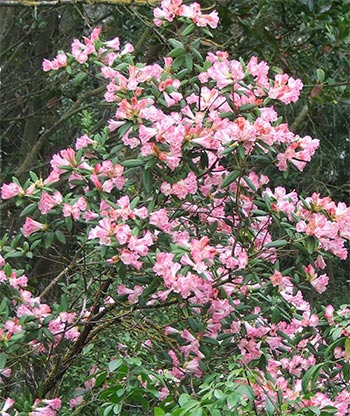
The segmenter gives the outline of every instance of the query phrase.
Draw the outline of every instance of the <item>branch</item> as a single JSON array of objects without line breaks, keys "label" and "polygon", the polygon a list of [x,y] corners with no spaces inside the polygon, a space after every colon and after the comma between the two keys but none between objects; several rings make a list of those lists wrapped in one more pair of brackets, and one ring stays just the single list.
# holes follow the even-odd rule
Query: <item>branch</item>
[{"label": "branch", "polygon": [[77,4],[96,5],[104,4],[115,5],[154,5],[158,3],[158,0],[0,0],[0,6],[26,6],[31,7],[44,6],[67,5]]},{"label": "branch", "polygon": [[19,177],[25,173],[29,167],[35,157],[39,152],[48,139],[58,128],[58,127],[73,115],[82,110],[81,104],[88,98],[97,94],[101,92],[105,89],[105,86],[102,86],[82,95],[78,99],[69,111],[62,115],[62,117],[49,129],[45,131],[37,141],[30,152],[28,154],[23,162],[19,168],[15,171],[15,176]]},{"label": "branch", "polygon": [[43,298],[50,290],[50,289],[56,285],[63,276],[75,266],[76,262],[76,260],[81,251],[82,251],[83,247],[80,247],[75,254],[69,265],[53,279],[45,289],[40,293],[39,298]]},{"label": "branch", "polygon": [[296,131],[302,123],[306,117],[308,113],[308,104],[305,104],[299,113],[296,118],[291,125],[290,130],[291,131]]}]

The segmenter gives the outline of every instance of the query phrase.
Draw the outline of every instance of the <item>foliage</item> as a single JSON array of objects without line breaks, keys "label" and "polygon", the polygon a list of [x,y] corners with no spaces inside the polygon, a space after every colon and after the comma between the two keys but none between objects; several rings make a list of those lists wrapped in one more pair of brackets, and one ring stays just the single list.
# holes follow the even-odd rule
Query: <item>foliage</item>
[{"label": "foliage", "polygon": [[[336,310],[330,305],[324,308],[314,298],[314,293],[323,293],[328,285],[327,262],[333,258],[346,259],[350,227],[350,210],[346,205],[315,193],[307,197],[269,184],[269,172],[303,171],[318,147],[320,141],[292,133],[275,108],[297,102],[303,82],[253,57],[248,61],[231,59],[226,51],[202,53],[202,39],[209,39],[218,21],[217,12],[203,13],[198,5],[181,5],[181,1],[165,1],[154,11],[156,30],[167,46],[165,57],[157,63],[142,63],[134,55],[134,47],[115,38],[105,42],[98,27],[87,38],[73,41],[71,53],[59,52],[54,59],[43,61],[43,71],[52,72],[55,83],[68,78],[74,83],[92,79],[83,86],[104,91],[105,113],[95,129],[98,113],[84,109],[80,115],[78,137],[73,146],[52,155],[50,175],[40,178],[33,171],[24,183],[15,178],[1,187],[1,199],[15,200],[21,211],[22,229],[1,239],[0,282],[5,296],[0,305],[1,373],[4,389],[2,414],[68,414],[241,415],[347,415],[350,406],[349,377],[349,310],[345,305]],[[65,267],[41,287],[40,277],[31,272],[32,261],[46,255],[64,262]]]}]

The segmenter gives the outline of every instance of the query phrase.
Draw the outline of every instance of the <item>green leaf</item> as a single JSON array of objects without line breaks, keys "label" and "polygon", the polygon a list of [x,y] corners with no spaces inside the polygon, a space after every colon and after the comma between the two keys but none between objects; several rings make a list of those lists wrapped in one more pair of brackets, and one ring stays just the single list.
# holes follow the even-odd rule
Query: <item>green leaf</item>
[{"label": "green leaf", "polygon": [[146,193],[150,193],[152,189],[152,179],[153,181],[152,173],[150,169],[145,170],[143,171],[142,178],[143,187],[146,192]]},{"label": "green leaf", "polygon": [[14,251],[10,253],[9,253],[4,256],[5,259],[10,258],[18,258],[23,256],[24,255],[23,251]]},{"label": "green leaf", "polygon": [[247,104],[240,106],[239,109],[240,112],[249,110],[253,109],[257,107],[256,104]]},{"label": "green leaf", "polygon": [[74,78],[73,82],[75,85],[79,85],[86,79],[87,75],[87,73],[83,72],[79,72]]},{"label": "green leaf", "polygon": [[172,38],[171,38],[169,39],[168,40],[169,44],[174,48],[184,48],[184,47],[183,43],[176,39]]},{"label": "green leaf", "polygon": [[118,128],[118,135],[120,139],[133,125],[133,123],[134,122],[128,121],[123,124],[123,125]]},{"label": "green leaf", "polygon": [[215,389],[214,392],[214,397],[220,400],[221,399],[225,396],[223,391],[218,389]]},{"label": "green leaf", "polygon": [[189,72],[190,71],[186,68],[183,69],[176,74],[176,78],[180,80],[184,79],[188,74]]},{"label": "green leaf", "polygon": [[174,49],[168,54],[169,57],[176,58],[182,56],[184,56],[186,52],[185,48],[182,47],[178,47]]},{"label": "green leaf", "polygon": [[270,242],[264,245],[264,247],[268,248],[275,247],[275,248],[282,247],[288,244],[288,241],[286,240],[276,240],[271,242]]},{"label": "green leaf", "polygon": [[55,232],[55,236],[57,240],[63,244],[66,244],[66,238],[63,232],[59,230],[56,230]]},{"label": "green leaf", "polygon": [[120,413],[122,409],[122,404],[120,403],[118,403],[113,406],[113,411],[114,415],[120,415]]},{"label": "green leaf", "polygon": [[154,410],[154,416],[164,416],[165,414],[164,410],[158,407],[155,407]]},{"label": "green leaf", "polygon": [[8,263],[6,263],[4,269],[6,276],[7,277],[9,278],[11,276],[12,270],[11,265]]},{"label": "green leaf", "polygon": [[114,406],[113,404],[108,406],[104,409],[103,416],[106,416],[110,414],[111,413]]},{"label": "green leaf", "polygon": [[221,185],[221,188],[224,188],[228,186],[236,180],[240,175],[240,171],[233,171],[233,172],[226,176]]},{"label": "green leaf", "polygon": [[51,331],[47,328],[43,327],[42,329],[43,333],[45,336],[49,341],[54,342],[55,339],[54,336]]},{"label": "green leaf", "polygon": [[111,361],[108,365],[109,371],[112,372],[119,368],[123,363],[123,360],[122,359],[119,359]]},{"label": "green leaf", "polygon": [[319,416],[321,414],[321,410],[319,408],[312,406],[310,407],[308,407],[307,410],[311,410],[315,415]]},{"label": "green leaf", "polygon": [[212,337],[203,336],[201,340],[203,343],[218,346],[220,345],[217,339],[211,338]]},{"label": "green leaf", "polygon": [[171,67],[173,71],[177,71],[184,63],[184,54],[180,56],[179,56],[173,60],[172,67]]},{"label": "green leaf", "polygon": [[0,355],[0,369],[4,369],[6,367],[7,355],[8,354],[2,353]]},{"label": "green leaf", "polygon": [[184,393],[182,394],[181,394],[178,400],[179,405],[182,407],[189,401],[192,400],[191,396],[188,394]]},{"label": "green leaf", "polygon": [[187,36],[193,33],[196,28],[196,27],[194,23],[192,23],[188,25],[181,33],[182,36]]},{"label": "green leaf", "polygon": [[139,159],[129,159],[121,162],[121,164],[125,167],[131,168],[135,167],[139,167],[144,165],[144,161]]},{"label": "green leaf", "polygon": [[21,211],[20,216],[21,217],[27,216],[32,214],[36,209],[37,207],[37,202],[29,204],[26,208],[25,208]]},{"label": "green leaf", "polygon": [[65,219],[66,226],[68,231],[71,231],[73,226],[73,224],[72,217],[67,217],[63,218]]},{"label": "green leaf", "polygon": [[306,371],[302,379],[302,390],[305,395],[308,391],[313,391],[314,384],[318,375],[322,368],[324,366],[328,364],[328,362],[323,362],[313,366]]},{"label": "green leaf", "polygon": [[250,211],[255,215],[262,216],[268,215],[269,214],[265,211],[257,209],[258,210],[254,210]]},{"label": "green leaf", "polygon": [[252,189],[255,193],[256,191],[257,190],[255,186],[248,176],[244,176],[244,180],[251,190]]},{"label": "green leaf", "polygon": [[191,54],[196,58],[197,58],[198,61],[203,62],[203,57],[199,51],[195,48],[191,48]]},{"label": "green leaf", "polygon": [[346,358],[350,359],[350,338],[346,338],[345,341],[344,345],[346,356]]},{"label": "green leaf", "polygon": [[193,68],[193,59],[191,55],[190,54],[186,54],[185,57],[185,65],[187,69],[191,72]]},{"label": "green leaf", "polygon": [[29,173],[30,177],[34,183],[35,182],[39,180],[38,176],[34,173],[34,172],[30,171]]},{"label": "green leaf", "polygon": [[50,247],[52,245],[54,238],[54,233],[52,232],[48,232],[46,235],[46,237],[44,241],[44,246],[46,249]]},{"label": "green leaf", "polygon": [[316,76],[317,80],[321,82],[321,83],[324,82],[325,78],[325,73],[323,69],[319,68],[317,68],[316,71]]},{"label": "green leaf", "polygon": [[102,385],[106,379],[107,375],[107,371],[104,371],[96,377],[95,386],[98,387]]},{"label": "green leaf", "polygon": [[269,416],[273,416],[275,411],[275,407],[271,400],[267,397],[265,399],[265,406],[266,414]]}]

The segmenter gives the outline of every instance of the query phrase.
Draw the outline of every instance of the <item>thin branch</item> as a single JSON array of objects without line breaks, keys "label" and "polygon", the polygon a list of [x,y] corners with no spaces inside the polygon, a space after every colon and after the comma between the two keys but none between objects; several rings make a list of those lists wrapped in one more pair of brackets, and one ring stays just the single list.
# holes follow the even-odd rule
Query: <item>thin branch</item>
[{"label": "thin branch", "polygon": [[73,267],[76,263],[76,260],[81,251],[82,251],[83,247],[80,247],[78,251],[76,253],[68,266],[52,280],[48,286],[40,293],[39,298],[43,298],[50,290],[51,288],[55,286],[58,282],[69,270],[73,268]]},{"label": "thin branch", "polygon": [[296,118],[291,125],[290,130],[291,131],[293,132],[297,130],[304,120],[308,113],[308,104],[305,104],[299,113]]},{"label": "thin branch", "polygon": [[72,116],[77,113],[88,107],[89,105],[81,107],[81,105],[86,99],[104,91],[105,87],[104,85],[93,90],[81,95],[69,111],[62,115],[62,117],[49,129],[45,131],[37,141],[30,152],[28,154],[23,162],[19,168],[15,171],[15,176],[19,177],[25,173],[34,159],[48,139],[60,126],[63,123]]}]

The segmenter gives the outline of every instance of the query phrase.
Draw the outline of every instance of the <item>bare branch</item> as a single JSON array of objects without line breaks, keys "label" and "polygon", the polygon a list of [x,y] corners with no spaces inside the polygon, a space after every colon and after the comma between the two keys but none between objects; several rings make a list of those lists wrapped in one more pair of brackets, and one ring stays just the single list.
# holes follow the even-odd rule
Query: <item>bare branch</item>
[{"label": "bare branch", "polygon": [[60,126],[63,123],[73,115],[85,108],[88,108],[85,106],[83,107],[81,106],[86,99],[99,93],[103,91],[105,87],[101,86],[92,91],[86,93],[80,96],[71,109],[67,112],[49,129],[45,131],[37,141],[30,152],[28,154],[23,162],[20,167],[16,170],[15,174],[18,178],[25,173],[36,156],[39,152],[46,141]]}]

